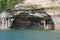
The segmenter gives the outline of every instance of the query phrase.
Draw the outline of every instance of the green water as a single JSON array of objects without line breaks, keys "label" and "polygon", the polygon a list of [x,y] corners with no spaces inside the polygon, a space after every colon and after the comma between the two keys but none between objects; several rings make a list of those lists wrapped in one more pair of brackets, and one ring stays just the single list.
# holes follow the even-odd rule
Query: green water
[{"label": "green water", "polygon": [[0,30],[0,40],[60,40],[60,31],[52,30],[34,30],[22,29],[17,29],[13,30]]}]

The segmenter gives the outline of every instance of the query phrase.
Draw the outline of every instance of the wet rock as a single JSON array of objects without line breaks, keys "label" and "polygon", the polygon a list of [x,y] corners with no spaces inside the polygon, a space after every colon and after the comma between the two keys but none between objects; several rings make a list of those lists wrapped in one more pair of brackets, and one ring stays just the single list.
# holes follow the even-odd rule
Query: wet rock
[{"label": "wet rock", "polygon": [[[52,21],[52,18],[46,12],[43,12],[41,13],[41,11],[38,11],[38,13],[37,13],[39,15],[41,14],[42,15],[42,17],[39,16],[36,16],[34,15],[35,13],[34,14],[32,13],[33,15],[30,15],[29,13],[26,13],[26,12],[21,12],[20,14],[15,16],[13,23],[12,23],[13,25],[11,26],[11,28],[44,28],[45,26],[44,26],[44,23],[41,23],[42,20],[45,20],[46,22],[45,25],[49,25],[50,24],[51,26],[48,26],[54,28],[54,22]],[[40,13],[39,13],[40,12]],[[44,15],[45,14],[45,15]]]}]

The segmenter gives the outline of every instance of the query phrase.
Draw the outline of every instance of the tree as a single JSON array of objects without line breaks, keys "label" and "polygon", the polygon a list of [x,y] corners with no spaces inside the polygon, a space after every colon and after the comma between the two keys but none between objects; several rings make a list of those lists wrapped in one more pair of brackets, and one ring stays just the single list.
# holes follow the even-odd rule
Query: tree
[{"label": "tree", "polygon": [[4,6],[3,7],[4,4],[2,0],[0,0],[0,11],[2,11]]},{"label": "tree", "polygon": [[0,11],[6,10],[4,11],[12,10],[15,4],[20,3],[21,3],[25,0],[2,0],[4,1],[0,0]]}]

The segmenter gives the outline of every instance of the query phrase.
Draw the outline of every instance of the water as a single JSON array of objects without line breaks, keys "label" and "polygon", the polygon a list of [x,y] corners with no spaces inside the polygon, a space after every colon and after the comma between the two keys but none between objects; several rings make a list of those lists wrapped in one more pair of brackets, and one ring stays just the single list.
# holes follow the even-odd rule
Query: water
[{"label": "water", "polygon": [[60,40],[60,31],[52,30],[34,30],[22,29],[17,29],[13,30],[0,30],[0,40]]}]

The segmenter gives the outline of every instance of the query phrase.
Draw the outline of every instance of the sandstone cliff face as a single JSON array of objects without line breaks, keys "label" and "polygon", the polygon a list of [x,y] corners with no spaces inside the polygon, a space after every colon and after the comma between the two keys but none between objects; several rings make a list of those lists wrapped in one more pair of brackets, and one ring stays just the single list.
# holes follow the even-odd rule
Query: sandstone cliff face
[{"label": "sandstone cliff face", "polygon": [[[50,27],[54,28],[54,24],[54,23],[51,18],[44,10],[45,9],[42,9],[40,10],[33,11],[31,12],[32,11],[28,12],[29,11],[25,12],[27,11],[22,12],[18,15],[16,15],[15,20],[14,18],[13,24],[11,28],[44,28],[45,26],[44,25],[44,21],[46,21],[45,25],[53,25],[53,26],[47,26]],[[41,11],[42,10],[44,11]]]},{"label": "sandstone cliff face", "polygon": [[[60,30],[60,7],[59,9],[60,5],[60,0],[35,0],[37,1],[30,0],[26,0],[25,3],[28,4],[28,3],[33,4],[37,4],[38,6],[38,4],[42,6],[40,7],[54,7],[51,9],[45,11],[51,16],[51,17],[55,25],[55,29]],[[29,1],[30,1],[30,2],[29,3]],[[55,7],[57,8],[54,8]]]},{"label": "sandstone cliff face", "polygon": [[56,30],[60,30],[60,9],[48,9],[50,10],[46,10],[46,11],[51,17],[54,23],[55,27]]},{"label": "sandstone cliff face", "polygon": [[41,5],[43,7],[55,6],[60,6],[60,0],[25,0],[24,4],[34,4]]},{"label": "sandstone cliff face", "polygon": [[[24,7],[22,5],[28,6],[28,5],[35,5],[39,8],[43,7],[41,8],[46,7],[59,7],[60,5],[60,0],[26,0],[22,3],[24,4],[20,4],[20,3],[16,5],[15,4],[15,8],[20,9],[17,7]],[[30,6],[31,7],[33,6]]]},{"label": "sandstone cliff face", "polygon": [[[59,8],[57,9],[57,7],[59,7],[60,6],[60,0],[25,0],[25,2],[23,4],[18,4],[14,7],[17,8],[17,10],[21,9],[21,7],[24,7],[22,9],[26,8],[26,9],[30,9],[32,4],[33,6],[37,6],[37,7],[35,7],[37,9],[38,8],[39,9],[39,8],[44,8],[45,7],[47,8],[47,7],[51,7],[52,9],[49,8],[49,9],[45,10],[49,16],[50,15],[55,25],[55,28],[57,28],[58,27],[59,28],[59,26],[57,24],[60,24],[59,22],[56,21],[59,21],[59,19],[60,17],[58,17],[60,15],[60,9]],[[22,5],[21,7],[19,6]],[[33,9],[34,7],[32,7]],[[56,7],[56,9],[54,7]],[[36,13],[35,15],[37,15]],[[28,7],[27,7],[28,6]],[[53,7],[53,8],[52,7]],[[17,12],[18,13],[18,12]],[[20,13],[20,12],[19,12]],[[56,20],[55,19],[56,19]]]}]

